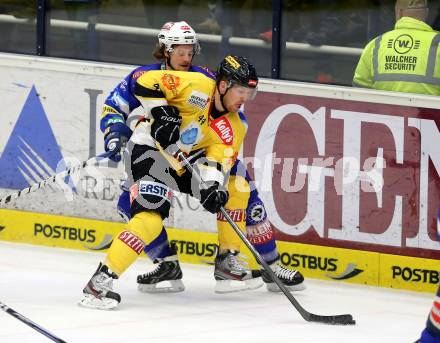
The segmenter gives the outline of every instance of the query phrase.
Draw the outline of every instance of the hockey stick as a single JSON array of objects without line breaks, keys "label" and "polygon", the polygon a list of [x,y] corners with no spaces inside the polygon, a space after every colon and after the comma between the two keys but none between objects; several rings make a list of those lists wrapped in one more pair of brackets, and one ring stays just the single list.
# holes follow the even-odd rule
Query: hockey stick
[{"label": "hockey stick", "polygon": [[85,161],[78,165],[69,168],[59,173],[54,175],[47,178],[24,189],[14,193],[12,193],[0,199],[0,204],[4,203],[4,204],[8,203],[12,200],[17,198],[21,196],[35,191],[55,182],[58,178],[63,178],[90,165],[94,164],[101,161],[103,159],[107,158],[111,156],[112,152],[106,152],[102,154],[91,158]]},{"label": "hockey stick", "polygon": [[1,309],[12,316],[39,332],[50,339],[55,342],[61,343],[65,343],[67,342],[63,340],[47,331],[47,330],[43,328],[29,319],[12,309],[6,305],[4,303],[0,302],[0,309]]},{"label": "hockey stick", "polygon": [[[335,315],[317,315],[309,312],[301,306],[301,305],[293,296],[281,281],[274,273],[267,263],[253,246],[231,218],[225,209],[221,206],[220,211],[247,247],[252,253],[256,259],[263,267],[270,277],[278,286],[295,308],[306,321],[335,325],[354,325],[355,321],[351,314]],[[179,160],[196,179],[200,184],[204,184],[203,181],[187,159],[182,151],[180,151],[176,145],[172,145],[167,148],[167,152]]]}]

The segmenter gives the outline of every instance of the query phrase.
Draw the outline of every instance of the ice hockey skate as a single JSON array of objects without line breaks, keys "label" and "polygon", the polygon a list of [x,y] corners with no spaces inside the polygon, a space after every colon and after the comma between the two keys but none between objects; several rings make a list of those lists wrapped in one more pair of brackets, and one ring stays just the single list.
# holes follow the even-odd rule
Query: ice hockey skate
[{"label": "ice hockey skate", "polygon": [[[304,277],[299,271],[285,268],[280,262],[281,261],[277,260],[270,264],[270,267],[274,273],[286,287],[290,291],[300,291],[305,289],[306,287],[304,283]],[[267,290],[273,292],[279,292],[281,291],[277,284],[273,281],[269,274],[266,270],[262,269],[261,271],[263,280],[266,284]]]},{"label": "ice hockey skate", "polygon": [[79,303],[79,305],[84,307],[105,310],[109,310],[117,307],[121,300],[120,294],[113,292],[113,280],[118,278],[116,274],[111,271],[107,266],[100,263],[97,270],[92,277],[83,290],[83,296]]},{"label": "ice hockey skate", "polygon": [[251,270],[244,267],[238,259],[238,252],[228,250],[216,256],[215,264],[214,276],[216,280],[215,293],[227,293],[243,291],[256,289],[262,286],[263,284],[261,277],[261,272],[258,270]]},{"label": "ice hockey skate", "polygon": [[145,293],[159,293],[182,292],[185,288],[182,280],[182,271],[179,264],[177,254],[166,257],[162,259],[157,259],[153,262],[157,265],[153,271],[137,276],[138,290]]}]

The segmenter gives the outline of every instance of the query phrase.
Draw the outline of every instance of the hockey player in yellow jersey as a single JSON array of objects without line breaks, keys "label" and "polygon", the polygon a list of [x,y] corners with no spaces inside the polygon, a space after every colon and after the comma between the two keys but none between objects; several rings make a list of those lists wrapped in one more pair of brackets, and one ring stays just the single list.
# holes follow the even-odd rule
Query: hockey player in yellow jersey
[{"label": "hockey player in yellow jersey", "polygon": [[[133,263],[146,245],[162,251],[161,257],[156,259],[157,268],[138,286],[153,291],[159,281],[168,280],[171,285],[167,291],[183,291],[182,275],[175,248],[171,246],[160,246],[166,233],[163,222],[170,210],[172,193],[175,190],[195,196],[207,211],[216,214],[222,206],[230,213],[240,230],[245,231],[245,212],[249,197],[250,187],[241,175],[226,176],[236,159],[247,129],[246,119],[239,112],[240,107],[255,96],[258,80],[256,71],[246,58],[228,55],[221,63],[215,76],[209,73],[198,73],[161,70],[148,71],[138,78],[135,88],[135,94],[144,108],[146,115],[138,124],[129,142],[126,168],[130,181],[131,219],[124,230],[116,236],[103,263],[99,264],[98,268],[84,289],[80,304],[87,307],[102,309],[115,308],[121,300],[120,295],[113,291],[112,283]],[[218,220],[219,251],[215,261],[216,292],[223,293],[232,291],[254,289],[262,285],[260,271],[250,270],[242,266],[237,258],[241,243],[240,239],[226,221]],[[190,157],[204,182],[204,188],[165,150],[174,143]]]},{"label": "hockey player in yellow jersey", "polygon": [[[169,70],[199,72],[203,74],[210,75],[206,68],[192,64],[194,57],[201,51],[197,35],[187,22],[166,22],[158,33],[158,42],[153,52],[153,56],[162,62],[138,67],[133,70],[110,92],[105,101],[101,118],[100,127],[104,135],[104,146],[107,151],[112,151],[111,160],[120,161],[121,157],[121,148],[124,144],[131,137],[132,131],[129,123],[139,118],[135,110],[143,106],[135,94],[135,88],[137,79],[147,72],[153,70]],[[255,184],[242,161],[238,158],[230,172],[232,176],[240,173],[246,180],[250,189],[250,194],[246,210],[246,232],[249,240],[258,252],[288,289],[292,291],[305,289],[304,278],[298,270],[287,268],[281,263],[280,255],[277,249],[274,230],[268,219],[267,211]],[[166,231],[161,237],[145,247],[144,251],[151,260],[159,259],[169,254],[169,243]],[[131,217],[129,186],[125,181],[121,187],[122,191],[118,199],[117,211],[127,223]],[[151,288],[150,283],[153,275],[149,272],[137,276],[140,291],[148,292],[153,291],[157,292],[163,290],[159,287]],[[261,269],[262,276],[268,290],[276,292],[280,290],[265,270]],[[192,135],[195,131],[193,129],[188,131],[181,140],[185,141],[191,140]],[[202,101],[195,94],[191,100],[193,104]],[[217,221],[225,221],[224,216],[218,215]],[[233,215],[241,215],[240,212]],[[161,267],[160,263],[157,267]]]}]

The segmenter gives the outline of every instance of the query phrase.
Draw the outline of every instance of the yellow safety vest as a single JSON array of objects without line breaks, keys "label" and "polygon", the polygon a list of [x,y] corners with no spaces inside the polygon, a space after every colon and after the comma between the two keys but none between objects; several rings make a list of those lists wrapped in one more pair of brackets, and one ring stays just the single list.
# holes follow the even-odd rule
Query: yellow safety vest
[{"label": "yellow safety vest", "polygon": [[408,17],[404,17],[397,21],[394,30],[387,32],[368,43],[363,52],[357,66],[353,80],[353,86],[371,88],[381,90],[395,91],[433,95],[440,95],[440,34],[424,22]]}]

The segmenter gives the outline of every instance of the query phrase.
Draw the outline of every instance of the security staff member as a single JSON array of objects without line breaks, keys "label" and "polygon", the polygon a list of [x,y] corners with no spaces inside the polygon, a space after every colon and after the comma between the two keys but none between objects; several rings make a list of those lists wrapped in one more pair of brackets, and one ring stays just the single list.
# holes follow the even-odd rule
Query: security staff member
[{"label": "security staff member", "polygon": [[440,95],[440,34],[425,23],[428,16],[428,5],[427,0],[397,0],[395,7],[396,22],[394,30],[387,32],[368,43],[363,52],[357,66],[353,80],[353,86],[383,90],[434,95]]}]

